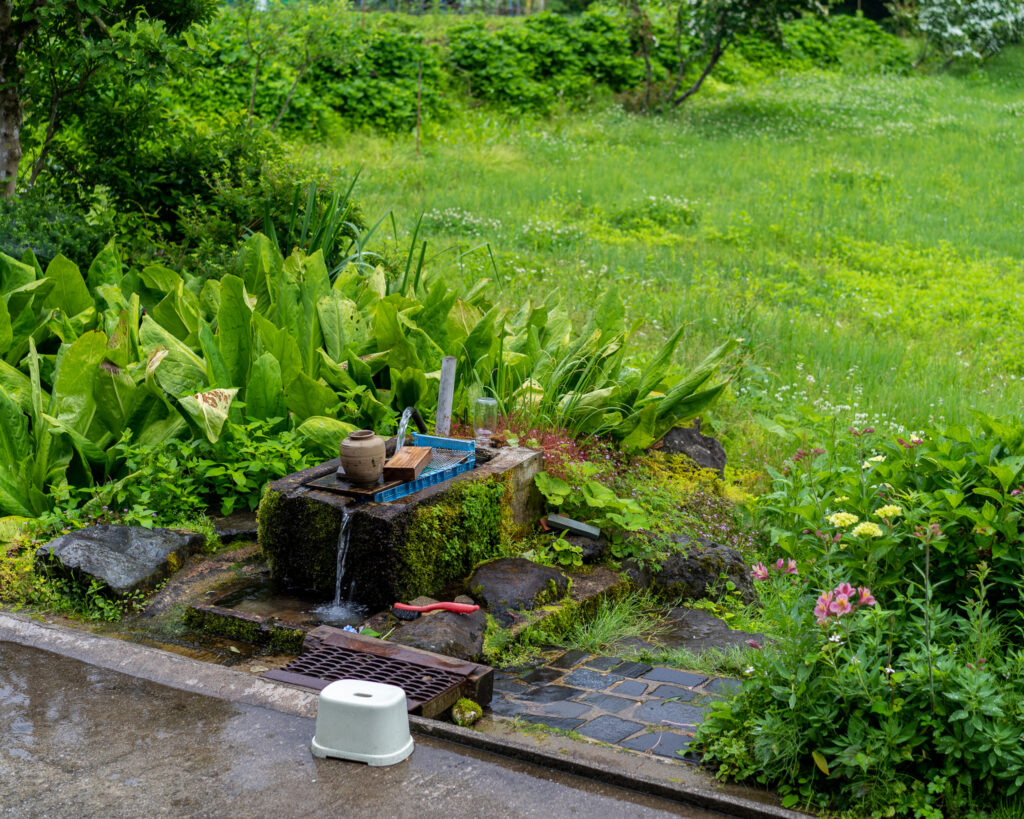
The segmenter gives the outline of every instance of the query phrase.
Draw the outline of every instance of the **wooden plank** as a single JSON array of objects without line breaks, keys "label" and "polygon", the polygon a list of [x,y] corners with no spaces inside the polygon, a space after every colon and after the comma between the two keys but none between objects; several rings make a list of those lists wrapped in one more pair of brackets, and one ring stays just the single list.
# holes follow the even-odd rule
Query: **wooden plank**
[{"label": "wooden plank", "polygon": [[405,446],[384,464],[384,482],[395,480],[404,482],[415,481],[430,462],[433,456],[433,451],[431,447]]}]

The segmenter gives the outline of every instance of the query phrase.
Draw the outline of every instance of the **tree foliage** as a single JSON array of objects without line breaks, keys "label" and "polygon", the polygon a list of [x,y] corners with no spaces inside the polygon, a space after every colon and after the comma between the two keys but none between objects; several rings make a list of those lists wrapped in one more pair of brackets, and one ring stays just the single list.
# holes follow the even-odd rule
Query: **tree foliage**
[{"label": "tree foliage", "polygon": [[51,161],[63,161],[58,148],[59,136],[71,120],[103,119],[106,129],[152,126],[152,116],[142,116],[154,106],[151,89],[182,44],[181,38],[193,23],[209,20],[217,10],[217,0],[103,0],[7,0],[0,3],[0,195],[13,197],[25,147],[29,148],[32,158],[28,179],[31,184]]}]

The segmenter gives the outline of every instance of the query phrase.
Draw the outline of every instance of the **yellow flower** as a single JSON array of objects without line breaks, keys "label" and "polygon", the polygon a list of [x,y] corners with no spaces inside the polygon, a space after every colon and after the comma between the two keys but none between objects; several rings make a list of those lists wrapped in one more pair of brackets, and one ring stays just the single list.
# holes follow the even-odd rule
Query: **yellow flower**
[{"label": "yellow flower", "polygon": [[876,524],[872,522],[862,522],[851,531],[854,536],[867,538],[876,537],[880,537],[883,533],[880,527]]},{"label": "yellow flower", "polygon": [[833,526],[838,527],[846,527],[857,523],[859,519],[858,516],[848,512],[836,512],[827,518],[828,522]]},{"label": "yellow flower", "polygon": [[838,503],[848,501],[850,497],[846,496],[839,496],[834,499],[834,502]]},{"label": "yellow flower", "polygon": [[875,464],[881,463],[885,461],[886,457],[883,455],[878,455],[867,459],[862,465],[862,469],[868,469]]},{"label": "yellow flower", "polygon": [[899,506],[890,504],[881,507],[874,511],[878,517],[885,519],[890,520],[903,514],[903,510]]}]

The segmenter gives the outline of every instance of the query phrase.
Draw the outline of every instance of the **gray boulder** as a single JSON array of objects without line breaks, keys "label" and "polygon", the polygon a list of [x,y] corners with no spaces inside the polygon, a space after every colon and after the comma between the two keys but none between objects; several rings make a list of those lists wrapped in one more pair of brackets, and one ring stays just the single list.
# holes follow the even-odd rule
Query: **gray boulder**
[{"label": "gray boulder", "polygon": [[442,611],[422,615],[414,621],[404,623],[388,638],[392,642],[472,662],[476,662],[482,659],[487,621],[483,611],[479,610],[471,614],[460,614]]},{"label": "gray boulder", "polygon": [[767,638],[761,633],[749,633],[731,628],[722,620],[702,610],[682,608],[673,608],[666,619],[667,633],[659,635],[658,640],[669,648],[681,648],[697,653],[714,648],[726,649],[731,647],[747,645],[752,641],[763,647]]},{"label": "gray boulder", "polygon": [[727,582],[731,581],[739,592],[744,603],[750,604],[758,602],[749,567],[740,553],[736,549],[704,539],[692,540],[683,535],[673,535],[673,539],[679,548],[668,557],[663,564],[660,572],[652,572],[642,568],[632,560],[624,562],[622,567],[633,582],[642,587],[649,587],[670,597],[695,600],[708,598],[725,591]]},{"label": "gray boulder", "polygon": [[469,579],[470,594],[502,625],[509,625],[515,619],[509,612],[530,610],[560,599],[567,593],[569,581],[566,575],[554,568],[543,566],[522,558],[501,558],[480,565]]},{"label": "gray boulder", "polygon": [[720,476],[724,477],[724,469],[727,460],[725,451],[720,442],[712,437],[701,434],[699,419],[693,428],[684,428],[676,427],[670,430],[663,438],[658,447],[661,451],[671,454],[684,454],[703,468],[716,471]]},{"label": "gray boulder", "polygon": [[36,552],[36,559],[74,578],[102,581],[114,594],[122,596],[137,590],[149,591],[175,571],[206,542],[204,536],[197,533],[160,528],[148,529],[141,527],[98,525],[75,531],[57,538],[40,547]]}]

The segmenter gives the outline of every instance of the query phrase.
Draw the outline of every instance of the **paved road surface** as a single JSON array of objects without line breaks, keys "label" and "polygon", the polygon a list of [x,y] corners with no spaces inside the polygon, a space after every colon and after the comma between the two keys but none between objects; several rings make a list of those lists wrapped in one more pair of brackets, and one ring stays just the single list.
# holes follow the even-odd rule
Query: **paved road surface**
[{"label": "paved road surface", "polygon": [[309,752],[314,720],[181,691],[32,648],[0,641],[0,816],[7,817],[200,817],[393,817],[428,818],[571,817],[722,817],[713,814],[424,738],[419,738],[412,758],[391,768],[372,768],[354,763],[314,759]]}]

